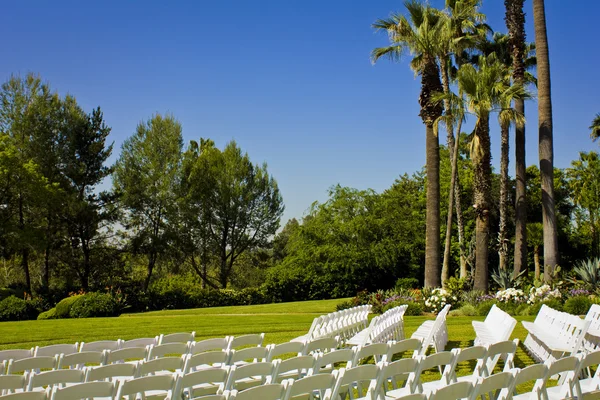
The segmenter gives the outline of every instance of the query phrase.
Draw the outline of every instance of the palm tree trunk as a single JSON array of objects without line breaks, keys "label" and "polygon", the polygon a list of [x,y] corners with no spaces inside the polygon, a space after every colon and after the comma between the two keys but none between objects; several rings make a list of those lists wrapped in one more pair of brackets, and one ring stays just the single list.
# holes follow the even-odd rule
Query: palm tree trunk
[{"label": "palm tree trunk", "polygon": [[[527,218],[526,177],[525,128],[525,124],[521,122],[516,124],[515,133],[515,164],[516,186],[515,211],[515,236],[514,259],[514,277],[518,276],[522,270],[527,269],[527,228],[526,224]],[[515,101],[515,110],[523,115],[525,111],[524,99],[519,99]]]},{"label": "palm tree trunk", "polygon": [[[515,164],[516,186],[515,211],[515,237],[514,260],[514,277],[518,276],[523,268],[527,268],[527,237],[526,222],[527,216],[526,191],[525,123],[519,121],[516,125],[515,134]],[[526,44],[524,0],[505,0],[505,6],[506,12],[505,19],[509,34],[512,58],[513,82],[523,84],[525,73],[524,53]],[[515,110],[525,116],[524,99],[516,99]]]},{"label": "palm tree trunk", "polygon": [[427,184],[426,205],[427,209],[426,224],[425,274],[425,287],[441,287],[440,260],[440,195],[439,172],[440,167],[439,148],[439,139],[433,128],[434,123],[441,115],[443,111],[441,105],[431,101],[432,94],[444,91],[440,82],[439,69],[435,57],[425,57],[423,69],[421,73],[421,91],[419,101],[421,108],[420,115],[426,127],[426,158]]},{"label": "palm tree trunk", "polygon": [[478,139],[480,148],[479,154],[474,160],[474,203],[476,215],[476,237],[474,289],[488,292],[488,263],[489,229],[489,212],[491,192],[491,157],[489,127],[489,115],[480,116],[476,124],[475,133]]},{"label": "palm tree trunk", "polygon": [[545,15],[544,0],[533,0],[534,25],[537,57],[539,140],[540,175],[541,179],[543,219],[544,254],[544,278],[548,283],[555,266],[559,264],[557,231],[557,224],[555,211],[553,174],[553,133],[552,112],[550,67]]},{"label": "palm tree trunk", "polygon": [[536,280],[539,280],[540,276],[540,261],[539,250],[539,246],[534,246],[534,266],[535,270],[534,275]]},{"label": "palm tree trunk", "polygon": [[507,257],[508,249],[506,241],[507,241],[507,214],[508,192],[508,179],[509,149],[509,124],[501,124],[501,149],[500,172],[500,189],[499,210],[500,216],[498,242],[499,265],[499,269],[504,270],[506,269]]},{"label": "palm tree trunk", "polygon": [[[451,168],[451,179],[448,198],[448,209],[444,250],[442,267],[441,280],[442,286],[445,287],[445,283],[449,278],[450,250],[451,246],[452,234],[453,206],[454,191],[456,167],[454,160],[455,159],[454,148],[458,148],[455,144],[453,126],[453,122],[447,121],[445,125],[447,129],[447,141],[449,153],[449,157]],[[447,61],[447,57],[441,59],[441,66],[442,84],[444,92],[446,95],[450,93]],[[449,99],[445,99],[444,102],[446,116],[451,114]]]},{"label": "palm tree trunk", "polygon": [[[460,271],[460,279],[467,279],[467,261],[464,228],[464,223],[461,198],[461,193],[460,178],[458,172],[458,164],[455,177],[456,181],[454,189],[455,203],[455,207],[457,215],[457,224],[459,247]],[[460,146],[459,142],[460,134],[460,130],[462,125],[462,121],[459,121],[457,132],[456,146]],[[457,156],[459,147],[455,149],[455,153]],[[456,156],[454,160],[458,160]]]}]

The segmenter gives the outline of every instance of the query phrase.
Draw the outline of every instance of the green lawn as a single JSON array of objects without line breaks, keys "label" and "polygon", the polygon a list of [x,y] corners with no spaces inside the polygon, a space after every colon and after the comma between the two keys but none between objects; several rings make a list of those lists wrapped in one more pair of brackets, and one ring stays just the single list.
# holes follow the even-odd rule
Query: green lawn
[{"label": "green lawn", "polygon": [[[336,305],[344,300],[334,300],[314,301],[248,306],[225,307],[185,310],[174,310],[122,315],[116,318],[102,318],[7,322],[0,323],[0,349],[29,348],[33,346],[82,341],[88,342],[106,339],[130,339],[142,337],[150,337],[163,333],[183,332],[195,330],[198,339],[264,332],[266,333],[265,343],[280,343],[306,333],[312,321],[316,316],[334,311]],[[449,342],[448,347],[466,347],[472,344],[475,335],[471,323],[472,317],[448,317]],[[425,320],[433,317],[405,317],[405,329],[407,338]],[[533,362],[521,348],[517,355],[517,366],[522,367]],[[513,336],[523,340],[526,333],[519,322]],[[519,318],[532,320],[532,317]],[[475,317],[480,320],[484,317]]]}]

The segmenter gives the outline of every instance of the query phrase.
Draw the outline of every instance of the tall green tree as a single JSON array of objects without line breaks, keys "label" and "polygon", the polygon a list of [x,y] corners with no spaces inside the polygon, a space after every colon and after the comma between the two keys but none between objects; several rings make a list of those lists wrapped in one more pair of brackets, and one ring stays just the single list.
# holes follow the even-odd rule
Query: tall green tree
[{"label": "tall green tree", "polygon": [[550,65],[544,0],[533,0],[533,9],[536,47],[537,55],[538,101],[538,111],[539,151],[542,192],[544,239],[544,263],[550,267],[545,270],[545,280],[548,282],[555,267],[559,264],[558,241],[558,231],[555,204],[553,171],[554,172],[553,132],[552,111]]},{"label": "tall green tree", "polygon": [[413,0],[404,3],[409,17],[399,14],[393,14],[389,19],[381,19],[372,24],[375,29],[387,32],[391,42],[390,46],[373,49],[371,56],[374,63],[383,56],[393,60],[399,60],[401,56],[408,52],[414,56],[410,65],[414,72],[421,76],[421,90],[419,98],[420,109],[420,116],[426,128],[427,208],[425,267],[425,287],[441,287],[440,248],[440,194],[439,171],[440,167],[439,148],[439,138],[434,130],[434,125],[437,119],[442,115],[443,107],[439,102],[433,101],[434,94],[443,92],[440,76],[440,71],[437,56],[439,52],[440,39],[443,35],[444,24],[437,10],[423,3]]},{"label": "tall green tree", "polygon": [[478,68],[470,64],[463,65],[458,72],[458,86],[466,94],[468,108],[477,118],[471,144],[471,155],[474,171],[474,207],[476,215],[476,245],[474,289],[488,291],[488,251],[490,231],[491,183],[491,144],[489,130],[490,115],[493,111],[497,111],[516,97],[525,96],[522,87],[508,85],[506,81],[506,68],[497,59],[494,55],[480,57]]},{"label": "tall green tree", "polygon": [[123,142],[121,154],[115,166],[113,181],[115,190],[120,196],[120,201],[125,208],[123,224],[131,236],[131,243],[134,249],[147,256],[147,275],[142,287],[147,290],[154,269],[159,258],[168,251],[173,237],[172,227],[169,222],[177,211],[177,197],[181,164],[181,154],[183,145],[181,124],[171,115],[164,116],[157,114],[147,121],[139,124],[134,135]]},{"label": "tall green tree", "polygon": [[[527,236],[526,221],[527,217],[526,168],[525,129],[525,123],[517,123],[515,131],[515,173],[516,183],[515,206],[515,236],[514,259],[514,277],[518,276],[520,272],[527,264]],[[525,81],[525,48],[526,44],[525,23],[524,0],[505,0],[505,21],[508,31],[512,62],[512,76],[514,82],[524,85]],[[525,115],[525,104],[523,99],[515,99],[515,109],[521,114]]]},{"label": "tall green tree", "polygon": [[189,180],[198,180],[198,184],[191,186],[191,190],[198,191],[204,210],[203,218],[211,245],[219,264],[217,280],[221,288],[226,288],[238,258],[247,251],[265,247],[277,230],[284,210],[283,201],[276,180],[268,173],[267,164],[260,165],[252,163],[247,153],[243,153],[233,140],[222,151],[212,146],[206,146],[200,153]]},{"label": "tall green tree", "polygon": [[61,185],[67,195],[59,215],[65,224],[74,257],[70,260],[71,268],[77,273],[83,290],[88,290],[91,276],[94,271],[92,252],[94,242],[100,239],[99,230],[115,217],[103,205],[113,200],[107,192],[97,193],[97,186],[113,171],[106,163],[112,152],[113,145],[106,142],[111,129],[105,123],[102,111],[99,107],[87,115],[71,96],[67,96],[63,102],[62,113],[63,128],[59,139],[62,181]]}]

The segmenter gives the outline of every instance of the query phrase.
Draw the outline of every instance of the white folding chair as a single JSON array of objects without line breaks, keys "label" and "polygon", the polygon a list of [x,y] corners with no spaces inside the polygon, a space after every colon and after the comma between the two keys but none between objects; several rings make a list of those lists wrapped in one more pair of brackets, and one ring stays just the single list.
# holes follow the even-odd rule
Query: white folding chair
[{"label": "white folding chair", "polygon": [[82,383],[62,388],[56,386],[52,389],[50,400],[76,400],[100,398],[104,398],[113,399],[116,392],[116,385],[112,382],[88,382],[86,383]]},{"label": "white folding chair", "polygon": [[[375,391],[378,374],[380,367],[373,364],[367,364],[345,369],[340,369],[332,394],[332,399],[341,399],[343,400],[347,398],[351,400],[367,397],[371,393]],[[357,395],[353,392],[356,391]]]},{"label": "white folding chair", "polygon": [[151,361],[141,361],[138,366],[137,375],[139,377],[151,375],[170,375],[174,372],[183,372],[187,355],[176,357],[162,357],[150,360]]},{"label": "white folding chair", "polygon": [[[576,385],[577,397],[582,398],[584,394],[600,389],[600,350],[599,350],[586,354],[585,356],[579,365],[575,375],[579,377],[575,383]],[[591,367],[595,367],[595,373],[591,376]]]},{"label": "white folding chair", "polygon": [[175,391],[173,394],[173,399],[191,399],[197,397],[223,393],[229,373],[229,367],[223,367],[219,368],[206,369],[188,373],[183,375],[178,379]]},{"label": "white folding chair", "polygon": [[304,351],[306,343],[304,342],[292,341],[288,342],[279,344],[271,344],[266,347],[269,349],[269,354],[266,361],[271,361],[278,358],[283,358],[280,356],[285,355],[299,356],[305,353]]},{"label": "white folding chair", "polygon": [[417,392],[420,378],[420,371],[419,364],[423,357],[419,356],[416,358],[404,358],[390,363],[384,362],[381,365],[381,369],[378,375],[374,392],[381,398],[397,398],[408,395],[413,394]]},{"label": "white folding chair", "polygon": [[421,359],[419,363],[419,374],[421,375],[425,371],[433,369],[441,371],[440,379],[427,382],[423,382],[419,378],[418,388],[418,392],[425,393],[430,393],[440,388],[451,384],[451,378],[455,368],[457,356],[454,352],[446,351],[435,353]]},{"label": "white folding chair", "polygon": [[15,374],[27,372],[38,372],[42,370],[53,370],[57,368],[59,357],[59,355],[52,356],[45,356],[25,358],[16,360],[9,360],[6,370],[6,374]]},{"label": "white folding chair", "polygon": [[157,358],[164,357],[168,355],[171,356],[177,355],[179,356],[188,354],[192,342],[185,342],[187,343],[179,342],[174,342],[170,343],[161,344],[156,346],[150,346],[148,350],[147,360],[151,360]]},{"label": "white folding chair", "polygon": [[410,338],[404,340],[398,341],[394,341],[388,342],[388,351],[385,358],[385,361],[392,362],[395,356],[398,355],[402,356],[406,352],[412,352],[411,356],[415,356],[420,354],[422,346],[422,340],[418,338]]},{"label": "white folding chair", "polygon": [[57,368],[60,369],[66,368],[71,369],[81,369],[87,365],[100,365],[104,364],[106,355],[105,352],[93,351],[83,351],[85,352],[74,353],[65,355],[61,354],[58,360],[58,364]]},{"label": "white folding chair", "polygon": [[330,373],[333,369],[338,368],[350,368],[355,357],[356,351],[355,349],[340,349],[323,354],[319,354],[315,362],[314,370],[314,374],[326,373]]},{"label": "white folding chair", "polygon": [[73,344],[62,344],[50,345],[41,347],[37,346],[34,351],[34,357],[53,356],[62,354],[66,354],[64,355],[75,353],[79,351],[79,347],[77,343]]},{"label": "white folding chair", "polygon": [[31,373],[27,387],[27,391],[42,390],[44,387],[58,385],[64,386],[67,384],[83,383],[85,378],[85,373],[81,370],[55,370],[51,371],[47,371],[38,373]]},{"label": "white folding chair", "polygon": [[[542,390],[546,400],[554,400],[563,399],[576,396],[576,384],[577,376],[574,375],[578,370],[579,364],[582,359],[578,356],[571,356],[559,359],[553,362],[549,360],[545,363],[548,367],[548,373],[546,381],[544,383]],[[560,375],[559,386],[548,387],[547,383],[548,379],[556,375]]]},{"label": "white folding chair", "polygon": [[273,383],[280,383],[287,379],[299,379],[304,377],[311,373],[314,368],[316,360],[318,356],[314,355],[312,356],[309,355],[305,356],[301,356],[295,357],[281,361],[277,369],[276,374],[273,379]]},{"label": "white folding chair", "polygon": [[160,345],[170,343],[184,343],[193,342],[195,339],[195,331],[188,333],[187,332],[166,334],[168,335],[160,334],[158,344]]},{"label": "white folding chair", "polygon": [[272,382],[273,377],[278,360],[271,362],[259,362],[238,367],[234,366],[230,366],[230,371],[225,388],[227,390],[236,390],[241,391],[252,387],[270,383]]},{"label": "white folding chair", "polygon": [[240,350],[230,350],[230,356],[228,362],[229,365],[242,365],[255,362],[263,362],[267,361],[269,354],[269,349],[265,347],[253,347],[249,348],[245,348]]},{"label": "white folding chair", "polygon": [[519,341],[517,338],[512,341],[507,341],[499,342],[489,345],[487,350],[486,359],[484,363],[484,376],[488,376],[492,374],[497,363],[502,356],[504,359],[504,371],[514,368],[514,356],[518,347]]},{"label": "white folding chair", "polygon": [[[487,358],[487,347],[480,345],[462,349],[453,349],[452,351],[456,353],[456,365],[451,377],[452,383],[459,381],[469,381],[473,383],[477,381],[480,378],[487,376],[485,365]],[[470,374],[467,374],[459,376],[457,371],[466,364],[469,365],[474,362],[475,364]]]},{"label": "white folding chair", "polygon": [[107,351],[105,358],[105,363],[108,364],[128,362],[138,362],[147,358],[149,349],[147,346],[146,348],[140,347],[132,347],[111,351]]},{"label": "white folding chair", "polygon": [[93,351],[97,351],[101,352],[105,350],[109,350],[111,351],[118,350],[120,345],[120,340],[99,340],[101,341],[88,342],[90,343],[82,342],[80,345],[79,350],[80,352]]},{"label": "white folding chair", "polygon": [[138,365],[134,363],[122,363],[118,364],[113,364],[90,368],[85,368],[85,382],[104,381],[110,381],[115,382],[119,381],[130,380],[138,376],[137,371]]},{"label": "white folding chair", "polygon": [[0,395],[3,395],[18,392],[24,391],[26,387],[28,380],[28,374],[24,374],[22,375],[0,375]]},{"label": "white folding chair", "polygon": [[140,377],[132,380],[124,381],[119,385],[115,399],[121,399],[126,396],[129,400],[135,400],[139,394],[142,399],[155,399],[172,398],[172,394],[174,389],[177,376],[175,373],[171,375],[161,375]]},{"label": "white folding chair", "polygon": [[146,348],[147,346],[154,345],[158,345],[158,335],[157,337],[151,338],[141,338],[133,339],[125,341],[121,341],[120,345],[120,349],[135,348]]},{"label": "white folding chair", "polygon": [[48,400],[48,396],[47,392],[43,391],[39,391],[35,392],[21,392],[4,395],[0,397],[0,399],[5,400]]},{"label": "white folding chair", "polygon": [[25,358],[29,358],[34,356],[34,348],[28,350],[22,349],[4,350],[0,351],[0,363],[11,360],[17,360]]},{"label": "white folding chair", "polygon": [[328,338],[322,338],[311,341],[306,343],[304,350],[304,355],[310,354],[317,351],[324,353],[337,349],[339,342],[337,338],[326,337]]},{"label": "white folding chair", "polygon": [[231,341],[231,337],[227,337],[222,338],[218,338],[206,339],[201,341],[197,341],[193,343],[190,351],[191,354],[195,354],[207,352],[212,351],[224,351],[228,350]]},{"label": "white folding chair", "polygon": [[482,400],[490,399],[501,400],[506,400],[511,398],[515,384],[515,377],[519,370],[513,369],[513,370],[502,372],[483,378],[477,380],[471,400],[476,400],[478,397]]},{"label": "white folding chair", "polygon": [[237,337],[233,337],[229,343],[228,349],[231,350],[240,347],[252,346],[256,346],[260,347],[263,343],[265,334],[261,333],[262,334],[252,334],[242,335]]},{"label": "white folding chair", "polygon": [[229,359],[230,355],[228,351],[210,351],[191,355],[188,354],[185,364],[184,368],[184,372],[187,373],[203,369],[210,368],[220,367],[226,365]]},{"label": "white folding chair", "polygon": [[235,389],[228,398],[238,400],[254,400],[258,399],[263,400],[283,400],[285,396],[287,389],[287,382],[281,384],[268,384],[255,387],[239,392]]},{"label": "white folding chair", "polygon": [[338,376],[338,371],[334,371],[329,374],[323,374],[308,376],[294,381],[288,388],[286,396],[286,400],[296,400],[309,398],[311,400],[317,397],[322,400],[327,400],[332,398],[332,392]]},{"label": "white folding chair", "polygon": [[464,381],[451,384],[450,385],[441,387],[434,392],[429,396],[429,400],[450,400],[469,399],[472,397],[474,389],[474,384],[468,381]]},{"label": "white folding chair", "polygon": [[383,357],[386,356],[389,350],[389,345],[382,343],[374,343],[368,345],[357,348],[355,357],[352,364],[355,366],[359,365],[362,361],[366,361],[371,357],[374,359],[375,363],[382,361]]}]

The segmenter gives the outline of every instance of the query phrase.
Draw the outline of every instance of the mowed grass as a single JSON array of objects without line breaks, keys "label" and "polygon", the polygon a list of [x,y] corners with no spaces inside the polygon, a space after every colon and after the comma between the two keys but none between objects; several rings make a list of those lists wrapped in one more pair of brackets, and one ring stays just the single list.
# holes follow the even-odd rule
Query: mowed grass
[{"label": "mowed grass", "polygon": [[[161,311],[133,314],[125,314],[115,318],[101,318],[6,322],[0,323],[0,349],[30,348],[37,345],[42,346],[52,344],[82,342],[90,342],[98,340],[130,339],[144,337],[153,337],[162,333],[184,332],[195,331],[197,339],[265,332],[265,343],[281,343],[306,333],[315,317],[335,310],[335,306],[344,299],[299,302],[246,306],[221,307],[198,309]],[[472,319],[483,320],[483,317],[448,317],[447,322],[449,334],[448,348],[472,346],[475,336],[471,323]],[[434,316],[413,317],[407,316],[405,320],[405,333],[408,338],[422,322]],[[516,366],[521,367],[534,363],[521,346],[516,355]],[[527,333],[519,322],[513,333],[513,338],[518,338],[522,341]],[[533,320],[534,317],[517,317],[518,320]]]}]

